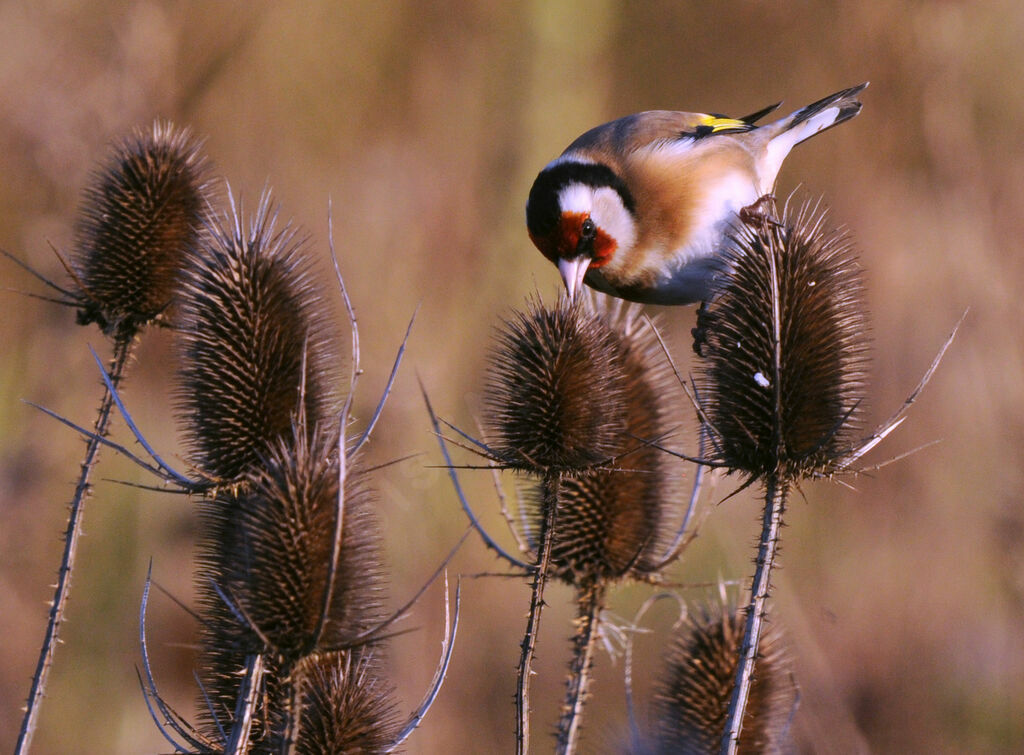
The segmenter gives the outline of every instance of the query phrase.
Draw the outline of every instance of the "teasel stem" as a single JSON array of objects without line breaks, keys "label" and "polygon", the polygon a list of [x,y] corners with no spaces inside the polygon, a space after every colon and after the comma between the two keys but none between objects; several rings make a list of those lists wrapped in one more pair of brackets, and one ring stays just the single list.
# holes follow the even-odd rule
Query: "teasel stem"
[{"label": "teasel stem", "polygon": [[[600,300],[569,302],[563,298],[554,308],[535,301],[506,321],[493,354],[484,396],[486,443],[447,425],[490,462],[489,469],[511,469],[529,475],[536,483],[535,507],[530,507],[515,538],[524,551],[533,551],[534,564],[524,564],[504,553],[476,522],[452,474],[464,508],[487,543],[510,562],[534,573],[531,600],[517,678],[517,748],[523,754],[529,746],[529,685],[546,581],[552,578],[574,587],[579,611],[565,704],[558,728],[558,752],[572,752],[577,746],[599,613],[607,587],[629,575],[649,578],[655,551],[660,551],[659,526],[664,520],[670,477],[656,443],[666,434],[661,398],[670,385],[650,323],[639,318],[638,311]],[[436,433],[440,429],[431,411]]]},{"label": "teasel stem", "polygon": [[[722,752],[734,755],[737,750],[748,699],[770,585],[771,572],[777,549],[789,483],[784,481],[777,470],[765,477],[765,500],[760,541],[745,624],[744,639],[740,651],[741,655],[722,744]],[[781,391],[777,388],[781,383],[781,321],[778,273],[774,253],[767,256],[770,275],[773,336],[773,380],[776,423],[782,422]],[[776,443],[781,441],[780,427],[776,426]],[[781,244],[777,229],[772,229],[775,240]]]},{"label": "teasel stem", "polygon": [[282,734],[281,752],[285,755],[290,755],[295,752],[297,739],[301,730],[303,707],[303,698],[306,686],[306,674],[298,674],[293,672],[292,679],[289,685],[287,700],[284,705],[284,715],[285,721]]},{"label": "teasel stem", "polygon": [[[755,570],[752,581],[750,602],[747,608],[743,641],[740,650],[740,657],[720,752],[735,755],[738,749],[740,735],[748,701],[770,586],[770,580],[778,545],[786,499],[790,483],[783,478],[777,466],[773,471],[764,476],[764,506],[761,533]],[[775,427],[773,440],[778,450],[782,452],[782,395],[779,387],[782,383],[781,326],[782,317],[780,309],[779,279],[775,254],[770,252],[767,257],[770,288],[773,357],[772,376]],[[777,226],[768,231],[771,241],[781,246],[784,242]]]},{"label": "teasel stem", "polygon": [[746,610],[744,636],[740,651],[740,658],[720,751],[733,755],[737,750],[748,699],[764,621],[766,605],[770,588],[770,578],[778,546],[789,485],[775,475],[765,480],[765,503],[761,537],[752,585],[750,602]]},{"label": "teasel stem", "polygon": [[185,251],[199,235],[206,204],[205,158],[188,130],[177,130],[171,124],[158,121],[148,130],[138,130],[115,146],[87,189],[79,212],[75,255],[70,263],[58,254],[73,282],[69,290],[55,285],[23,263],[17,263],[65,297],[56,302],[79,307],[78,324],[96,322],[114,343],[109,382],[104,388],[93,433],[89,435],[80,473],[71,502],[63,553],[48,621],[15,752],[19,755],[29,752],[67,603],[86,499],[91,489],[89,479],[109,429],[117,384],[121,381],[136,336],[143,327],[161,318],[171,305]]},{"label": "teasel stem", "polygon": [[543,499],[547,502],[539,535],[537,555],[527,626],[521,646],[521,655],[517,675],[516,707],[517,711],[516,736],[518,755],[525,755],[529,748],[529,687],[537,636],[539,632],[541,614],[544,604],[543,596],[551,561],[557,516],[558,489],[561,483],[561,472],[550,472],[545,475],[543,482],[546,494]]},{"label": "teasel stem", "polygon": [[573,639],[573,654],[562,715],[558,725],[557,740],[557,752],[561,755],[570,755],[575,752],[578,745],[585,703],[588,693],[595,641],[598,636],[600,614],[604,607],[607,588],[607,582],[599,581],[594,584],[578,590],[576,629]]},{"label": "teasel stem", "polygon": [[[64,538],[65,545],[43,641],[15,751],[15,755],[22,755],[30,750],[48,680],[69,593],[86,499],[91,490],[90,477],[98,458],[101,441],[108,433],[114,399],[112,390],[105,386],[94,426],[94,434],[89,437],[74,494],[69,505],[69,516]],[[131,351],[133,336],[117,337],[114,343],[114,350],[109,373],[111,384],[116,388],[122,377]]]},{"label": "teasel stem", "polygon": [[824,214],[806,205],[794,214],[785,205],[781,222],[771,217],[777,210],[774,199],[768,196],[769,215],[758,216],[737,227],[724,253],[730,272],[719,281],[703,331],[708,336],[704,388],[700,412],[712,435],[715,461],[747,476],[746,486],[760,481],[764,494],[762,526],[731,698],[720,742],[720,753],[737,753],[751,686],[786,501],[790,488],[803,479],[834,474],[849,451],[863,399],[867,327],[860,299],[861,285],[849,238],[824,226]]},{"label": "teasel stem", "polygon": [[263,678],[265,670],[264,658],[263,654],[252,654],[246,657],[245,672],[239,693],[232,730],[224,749],[224,755],[234,755],[248,752],[254,716],[263,686]]}]

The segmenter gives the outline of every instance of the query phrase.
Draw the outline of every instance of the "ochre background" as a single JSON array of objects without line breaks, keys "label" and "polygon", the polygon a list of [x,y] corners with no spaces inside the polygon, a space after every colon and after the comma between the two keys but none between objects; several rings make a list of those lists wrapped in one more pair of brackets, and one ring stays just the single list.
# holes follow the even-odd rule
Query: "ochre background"
[{"label": "ochre background", "polygon": [[[790,505],[773,602],[777,623],[787,630],[802,700],[792,734],[806,752],[1018,752],[1024,749],[1024,533],[1021,463],[1024,423],[1022,312],[1024,193],[1024,9],[1014,0],[976,2],[734,3],[412,0],[388,3],[6,2],[0,10],[0,244],[60,281],[63,273],[49,246],[69,250],[79,193],[108,143],[134,125],[164,116],[201,134],[217,172],[251,208],[265,184],[272,187],[286,217],[308,230],[311,252],[326,263],[328,202],[332,202],[335,242],[359,317],[364,371],[355,413],[364,421],[378,396],[410,316],[419,308],[400,378],[371,446],[375,463],[419,454],[377,475],[394,607],[414,593],[466,526],[442,469],[415,379],[423,380],[439,413],[468,429],[475,428],[486,353],[499,319],[534,293],[554,297],[558,276],[526,239],[522,206],[535,173],[582,130],[619,115],[654,107],[745,114],[782,98],[790,110],[843,87],[871,79],[859,118],[796,149],[780,176],[779,191],[821,196],[857,239],[866,273],[874,341],[869,418],[880,422],[903,402],[964,310],[971,307],[959,337],[907,422],[871,458],[872,464],[931,442],[939,443],[845,486],[809,483]],[[45,620],[71,488],[84,443],[21,400],[41,403],[80,423],[91,423],[101,387],[87,347],[109,348],[95,329],[77,328],[71,311],[5,291],[0,301],[0,751],[12,749]],[[189,603],[195,523],[188,500],[101,480],[150,481],[114,454],[104,453],[88,507],[73,595],[34,752],[166,752],[137,688],[139,598],[149,560],[160,586]],[[464,581],[463,619],[449,678],[431,713],[407,744],[410,753],[511,751],[514,673],[529,592],[522,580],[489,577]],[[702,534],[670,574],[691,602],[714,597],[716,580],[748,579],[759,511],[753,490],[717,506],[735,483],[726,478],[711,491]],[[175,355],[169,332],[146,335],[124,395],[150,440],[168,456],[180,453],[169,396]],[[147,623],[155,673],[168,700],[192,712],[194,619],[162,594],[154,594]],[[403,712],[413,708],[430,679],[439,650],[443,593],[435,585],[420,601],[387,656]],[[540,642],[534,703],[535,750],[546,751],[561,694],[570,627],[566,590],[553,588]],[[615,751],[625,729],[621,663],[600,652],[584,736],[585,752]],[[672,615],[667,604],[649,616],[654,633],[637,640],[637,698],[643,712]],[[466,471],[463,479],[487,526],[507,543],[488,476]],[[692,307],[659,312],[682,369],[688,369]],[[503,568],[472,538],[451,568],[466,575]],[[631,585],[615,592],[611,609],[628,618],[651,589]],[[40,285],[8,262],[1,265],[2,286],[40,293]],[[340,315],[337,292],[324,264],[325,306]],[[693,420],[688,415],[678,441],[693,450]]]}]

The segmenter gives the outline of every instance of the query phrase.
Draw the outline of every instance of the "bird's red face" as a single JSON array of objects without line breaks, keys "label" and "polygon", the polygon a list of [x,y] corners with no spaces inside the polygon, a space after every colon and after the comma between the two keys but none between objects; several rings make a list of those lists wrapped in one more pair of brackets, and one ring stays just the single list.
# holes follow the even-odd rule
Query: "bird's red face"
[{"label": "bird's red face", "polygon": [[567,211],[562,213],[553,228],[546,235],[536,235],[531,232],[530,237],[535,245],[547,259],[557,264],[561,260],[568,260],[580,257],[590,258],[589,268],[600,268],[611,260],[618,245],[613,237],[595,224],[588,213]]}]

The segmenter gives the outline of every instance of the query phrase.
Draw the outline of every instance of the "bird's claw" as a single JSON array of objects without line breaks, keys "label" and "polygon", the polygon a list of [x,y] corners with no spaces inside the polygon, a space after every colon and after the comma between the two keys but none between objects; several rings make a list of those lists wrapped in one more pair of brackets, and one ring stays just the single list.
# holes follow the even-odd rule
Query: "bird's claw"
[{"label": "bird's claw", "polygon": [[776,201],[774,195],[769,193],[763,195],[751,204],[740,209],[738,215],[742,223],[750,226],[759,227],[770,225],[777,227],[782,227],[782,223],[772,214],[771,209]]},{"label": "bird's claw", "polygon": [[713,319],[714,315],[709,311],[707,301],[702,301],[697,311],[697,319],[696,326],[690,330],[693,338],[693,350],[697,356],[702,358],[706,355],[704,348],[707,344],[708,327]]}]

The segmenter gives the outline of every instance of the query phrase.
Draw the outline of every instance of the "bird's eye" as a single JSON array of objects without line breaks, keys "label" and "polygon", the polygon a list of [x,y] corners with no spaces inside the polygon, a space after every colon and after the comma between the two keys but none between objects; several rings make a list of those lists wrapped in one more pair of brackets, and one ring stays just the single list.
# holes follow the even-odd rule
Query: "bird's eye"
[{"label": "bird's eye", "polygon": [[596,225],[590,217],[588,217],[581,223],[581,236],[586,239],[593,238],[596,233]]}]

